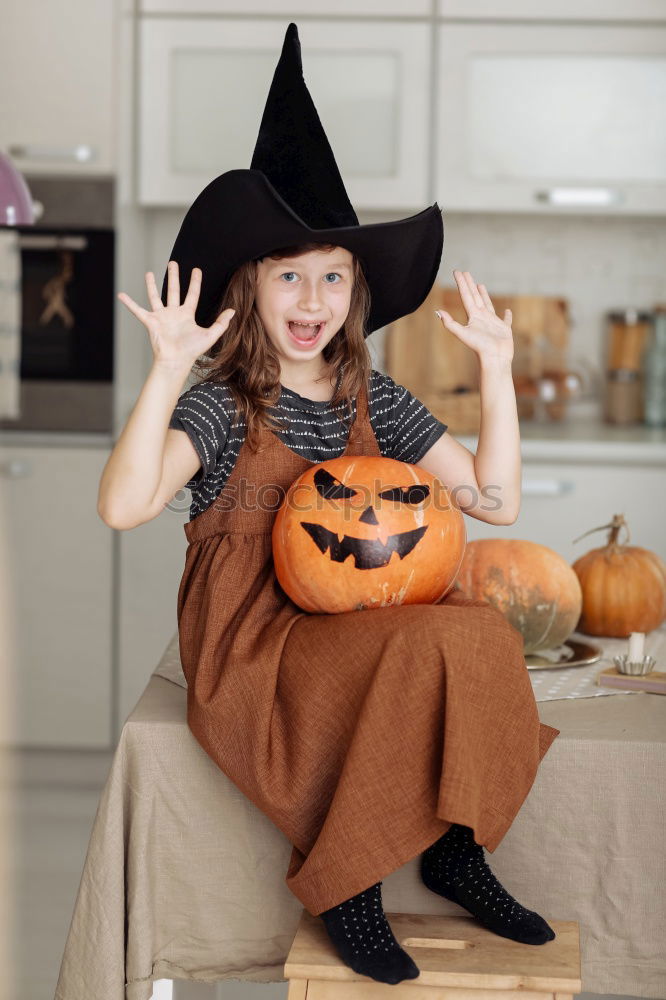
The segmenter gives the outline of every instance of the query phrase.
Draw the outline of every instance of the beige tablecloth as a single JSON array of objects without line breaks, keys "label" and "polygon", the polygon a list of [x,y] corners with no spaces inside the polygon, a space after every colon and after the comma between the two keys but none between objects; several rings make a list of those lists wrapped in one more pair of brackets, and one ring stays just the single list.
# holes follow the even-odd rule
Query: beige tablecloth
[{"label": "beige tablecloth", "polygon": [[[186,692],[181,683],[159,675],[160,665],[125,724],[97,810],[60,971],[55,1000],[149,1000],[154,979],[284,981],[283,967],[303,907],[283,883],[292,847],[281,832],[228,780],[196,742],[186,724]],[[540,719],[562,731],[542,763],[528,798],[496,852],[486,855],[496,876],[521,903],[552,920],[576,920],[580,923],[583,991],[666,998],[666,842],[664,836],[664,777],[666,773],[666,697],[637,692],[604,697],[563,698],[539,702]],[[385,912],[466,914],[459,906],[429,892],[419,880],[417,857],[383,881]],[[173,675],[174,636],[163,657],[166,675]]]}]

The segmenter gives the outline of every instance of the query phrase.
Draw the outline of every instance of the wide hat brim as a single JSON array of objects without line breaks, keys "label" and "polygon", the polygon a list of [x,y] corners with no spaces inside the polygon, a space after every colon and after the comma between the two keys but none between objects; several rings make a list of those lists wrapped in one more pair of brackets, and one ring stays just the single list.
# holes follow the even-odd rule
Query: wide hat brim
[{"label": "wide hat brim", "polygon": [[[200,267],[202,272],[201,290],[195,316],[198,325],[207,329],[221,312],[222,299],[234,271],[243,263],[282,247],[312,242],[334,244],[346,248],[360,259],[371,294],[371,305],[365,336],[416,310],[429,294],[437,275],[443,248],[443,218],[437,203],[410,217],[395,221],[319,229],[310,228],[286,203],[262,171],[254,169],[234,169],[221,174],[203,189],[185,215],[170,256],[179,266],[181,302],[185,299],[193,267]],[[164,275],[161,297],[166,306],[168,274]]]}]

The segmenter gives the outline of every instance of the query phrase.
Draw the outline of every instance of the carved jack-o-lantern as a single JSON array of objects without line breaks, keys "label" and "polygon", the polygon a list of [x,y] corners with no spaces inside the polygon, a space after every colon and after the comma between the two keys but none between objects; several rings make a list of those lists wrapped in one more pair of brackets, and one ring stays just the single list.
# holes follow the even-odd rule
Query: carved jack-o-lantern
[{"label": "carved jack-o-lantern", "polygon": [[273,556],[277,579],[286,594],[304,611],[328,613],[412,603],[434,603],[452,588],[465,551],[466,537],[463,515],[440,480],[420,467],[388,458],[372,456],[342,456],[313,466],[293,482],[277,514],[272,531]]}]

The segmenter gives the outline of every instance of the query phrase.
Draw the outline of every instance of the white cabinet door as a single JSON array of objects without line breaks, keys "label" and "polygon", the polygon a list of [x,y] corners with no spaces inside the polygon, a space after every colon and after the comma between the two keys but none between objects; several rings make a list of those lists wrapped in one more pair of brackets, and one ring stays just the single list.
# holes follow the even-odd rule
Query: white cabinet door
[{"label": "white cabinet door", "polygon": [[[466,518],[468,540],[493,537],[523,539],[539,543],[554,549],[571,563],[591,549],[605,546],[607,538],[607,531],[595,532],[574,544],[573,540],[589,530],[609,523],[614,514],[622,513],[628,523],[630,535],[628,544],[650,549],[666,560],[666,521],[663,515],[663,499],[666,474],[663,467],[631,467],[528,462],[523,461],[521,510],[515,523],[508,526],[494,526],[470,517]],[[623,531],[619,542],[626,542]]]},{"label": "white cabinet door", "polygon": [[441,22],[438,26],[437,144],[435,197],[445,209],[567,213],[640,214],[666,214],[666,130],[663,126],[666,103],[666,25],[581,25]]},{"label": "white cabinet door", "polygon": [[[287,20],[200,19],[140,18],[139,201],[145,205],[189,205],[210,181],[229,169],[249,168],[266,99],[283,42]],[[428,202],[428,127],[430,100],[430,28],[426,23],[310,20],[299,25],[304,77],[328,137],[352,204],[358,209],[397,209],[421,211]]]},{"label": "white cabinet door", "polygon": [[6,665],[2,712],[2,741],[16,746],[72,748],[109,748],[111,744],[112,690],[112,631],[113,531],[104,524],[96,512],[98,484],[108,453],[104,448],[66,448],[24,447],[0,446],[0,514],[2,605],[0,612]]},{"label": "white cabinet door", "polygon": [[113,171],[115,164],[113,126],[114,101],[115,17],[115,0],[68,0],[67,5],[39,0],[3,0],[0,40],[0,148],[10,156],[20,170],[35,174],[106,174]]}]

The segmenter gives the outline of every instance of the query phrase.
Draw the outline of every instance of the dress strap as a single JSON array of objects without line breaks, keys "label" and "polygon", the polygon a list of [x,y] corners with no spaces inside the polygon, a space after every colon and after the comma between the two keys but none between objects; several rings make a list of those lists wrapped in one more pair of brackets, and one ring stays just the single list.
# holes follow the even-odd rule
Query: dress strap
[{"label": "dress strap", "polygon": [[359,424],[367,419],[369,415],[368,396],[368,388],[367,383],[363,383],[359,391],[357,398],[357,417]]},{"label": "dress strap", "polygon": [[356,404],[356,418],[351,428],[349,442],[346,450],[346,454],[369,455],[377,455],[381,454],[375,435],[370,422],[369,413],[368,386],[365,382],[358,392]]}]

